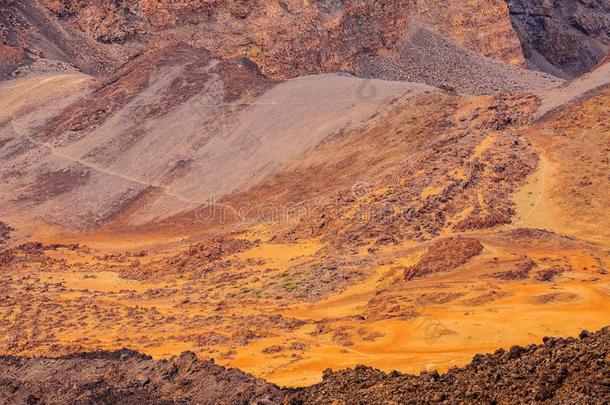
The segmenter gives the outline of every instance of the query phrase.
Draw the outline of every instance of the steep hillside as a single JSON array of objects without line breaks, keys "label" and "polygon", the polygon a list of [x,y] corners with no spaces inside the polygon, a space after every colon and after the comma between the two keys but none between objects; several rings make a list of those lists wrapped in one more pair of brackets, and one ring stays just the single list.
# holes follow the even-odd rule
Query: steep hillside
[{"label": "steep hillside", "polygon": [[109,73],[127,60],[127,55],[112,46],[102,44],[71,25],[65,24],[50,13],[40,2],[33,0],[18,1],[12,0],[3,0],[0,4],[1,9],[0,18],[0,81],[16,75],[23,75],[31,71],[54,71],[77,70],[89,74],[98,74]]},{"label": "steep hillside", "polygon": [[[372,81],[337,75],[310,76],[279,83],[264,78],[248,60],[213,60],[209,52],[179,44],[138,58],[95,86],[89,95],[65,109],[47,123],[38,127],[28,126],[29,114],[23,117],[5,116],[8,121],[3,132],[2,165],[7,185],[3,193],[3,206],[23,219],[22,210],[26,205],[39,220],[74,229],[94,229],[130,208],[134,223],[143,223],[164,218],[195,207],[231,192],[245,190],[334,133],[358,126],[394,98],[406,97],[427,90],[425,85]],[[8,94],[17,97],[23,86],[36,85],[52,78],[38,77],[21,80],[20,86],[6,86]],[[376,94],[367,99],[366,86],[373,86]],[[76,213],[73,207],[75,201],[80,205]]]},{"label": "steep hillside", "polygon": [[610,51],[610,2],[606,0],[597,0],[593,1],[585,0],[551,0],[547,1],[535,0],[507,0],[513,25],[521,41],[524,55],[529,66],[563,78],[570,79],[587,72]]},{"label": "steep hillside", "polygon": [[[4,1],[8,9],[4,24],[11,33],[18,32],[27,44],[15,43],[16,52],[31,49],[49,59],[70,62],[89,73],[100,70],[98,66],[88,66],[98,60],[95,55],[75,55],[70,44],[87,39],[88,49],[111,49],[119,55],[132,55],[135,51],[179,40],[208,49],[217,57],[249,57],[257,63],[265,74],[275,79],[295,77],[302,74],[331,72],[341,70],[352,71],[355,57],[361,54],[382,52],[391,47],[403,36],[407,19],[416,18],[428,23],[444,35],[466,47],[505,62],[520,66],[524,64],[518,39],[511,26],[504,0],[483,0],[446,3],[435,0],[421,1],[362,2],[358,1],[315,1],[311,2],[266,0],[229,2],[213,0],[176,2],[139,0],[130,2],[27,0],[23,2]],[[78,32],[74,39],[59,35],[64,30],[71,33]],[[42,32],[43,44],[37,40],[44,26],[47,32]],[[39,2],[46,6],[47,14],[41,12]]]},{"label": "steep hillside", "polygon": [[[123,44],[97,46],[119,52],[130,47],[126,40],[155,43],[151,48],[140,51],[111,73],[96,79],[75,73],[37,73],[2,85],[6,100],[20,100],[18,104],[7,103],[2,116],[2,170],[7,187],[0,195],[1,210],[24,228],[42,224],[71,231],[91,231],[120,218],[124,227],[165,220],[233,193],[244,192],[281,170],[284,166],[333,135],[365,126],[368,120],[384,112],[392,101],[432,90],[428,85],[469,94],[488,94],[500,91],[535,91],[559,86],[562,82],[542,74],[507,65],[464,48],[431,31],[429,26],[405,21],[395,33],[403,36],[397,43],[387,42],[387,54],[374,55],[350,48],[352,39],[361,47],[366,41],[348,35],[335,38],[342,46],[351,49],[350,69],[364,78],[337,73],[278,81],[262,74],[273,67],[265,59],[260,66],[248,57],[219,58],[218,45],[190,37],[187,42],[175,41],[181,36],[161,30],[111,39]],[[81,14],[77,6],[51,7],[63,19],[53,25],[59,31],[74,24]],[[42,13],[33,1],[9,7],[25,21],[27,16]],[[315,7],[318,13],[355,13],[352,4],[333,9]],[[288,75],[299,74],[299,57],[281,52],[282,58],[292,58],[295,70]],[[385,9],[377,22],[387,24],[396,15]],[[51,81],[63,83],[54,90],[56,98],[45,97]],[[303,60],[317,65],[317,71],[331,69],[317,58]],[[91,5],[90,18],[99,18],[104,7]],[[134,21],[120,20],[112,25],[113,29]],[[130,13],[126,2],[116,16]],[[28,29],[15,30],[27,39]],[[234,52],[238,47],[223,46],[222,50]],[[407,15],[414,10],[395,6]],[[193,24],[177,19],[180,23],[193,29]],[[24,90],[33,101],[22,100]],[[50,36],[64,44],[72,43]],[[207,23],[218,24],[217,17]],[[205,43],[206,49],[193,45]]]}]

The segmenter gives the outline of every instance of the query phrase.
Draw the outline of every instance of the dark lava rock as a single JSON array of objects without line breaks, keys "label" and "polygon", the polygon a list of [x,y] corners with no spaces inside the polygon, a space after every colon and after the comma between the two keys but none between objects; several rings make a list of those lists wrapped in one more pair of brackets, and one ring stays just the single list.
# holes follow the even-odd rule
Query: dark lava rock
[{"label": "dark lava rock", "polygon": [[292,398],[293,403],[304,404],[374,404],[389,403],[393,404],[466,403],[510,404],[521,403],[574,404],[607,404],[610,399],[610,367],[607,362],[610,351],[610,329],[606,328],[596,333],[582,332],[581,339],[545,338],[545,344],[523,347],[515,346],[508,351],[499,350],[492,354],[474,356],[472,363],[461,369],[453,368],[444,374],[423,373],[419,376],[405,375],[395,372],[388,374],[375,369],[362,367],[334,372],[326,371],[322,383],[296,391]]},{"label": "dark lava rock", "polygon": [[11,234],[14,230],[13,228],[6,224],[0,221],[0,245],[3,245],[9,239]]},{"label": "dark lava rock", "polygon": [[521,41],[524,55],[530,67],[552,74],[565,79],[570,79],[588,71],[598,63],[610,50],[610,1],[606,0],[506,0],[509,6],[512,24]]},{"label": "dark lava rock", "polygon": [[206,360],[198,360],[193,353],[187,352],[168,360],[156,361],[149,357],[130,350],[123,350],[115,352],[102,352],[82,353],[56,358],[24,358],[9,356],[0,357],[0,404],[23,404],[31,403],[44,404],[236,404],[282,404],[286,394],[274,385],[235,369],[228,369]]}]

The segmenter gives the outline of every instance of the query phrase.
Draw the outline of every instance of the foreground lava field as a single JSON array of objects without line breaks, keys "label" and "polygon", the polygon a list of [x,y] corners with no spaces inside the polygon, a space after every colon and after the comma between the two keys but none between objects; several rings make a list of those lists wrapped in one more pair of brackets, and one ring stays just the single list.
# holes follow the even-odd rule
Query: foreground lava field
[{"label": "foreground lava field", "polygon": [[[538,385],[523,387],[535,401],[602,401],[608,386],[607,327],[610,323],[610,44],[608,29],[610,5],[588,5],[573,10],[556,0],[552,12],[525,1],[460,1],[445,9],[438,1],[385,3],[268,1],[245,2],[119,2],[31,1],[2,3],[0,64],[0,364],[8,370],[0,379],[0,399],[48,401],[202,403],[359,401],[349,387],[363,390],[366,401],[515,401],[506,391],[485,396],[474,386],[458,393],[458,382],[520,367],[533,370]],[[57,373],[84,384],[81,393],[62,388],[65,397],[52,397],[36,384]],[[214,396],[202,396],[167,383],[175,375],[206,385],[211,374],[220,375]],[[130,374],[132,389],[90,369],[142,367]],[[437,390],[430,397],[404,397],[405,386]],[[83,382],[64,368],[87,367]],[[239,394],[232,395],[222,381],[235,381]],[[474,355],[499,350],[485,362]],[[556,371],[565,377],[542,384]],[[512,387],[519,370],[504,385]],[[284,29],[271,28],[290,18]],[[524,9],[537,18],[524,20]],[[582,24],[577,31],[569,15]]]}]

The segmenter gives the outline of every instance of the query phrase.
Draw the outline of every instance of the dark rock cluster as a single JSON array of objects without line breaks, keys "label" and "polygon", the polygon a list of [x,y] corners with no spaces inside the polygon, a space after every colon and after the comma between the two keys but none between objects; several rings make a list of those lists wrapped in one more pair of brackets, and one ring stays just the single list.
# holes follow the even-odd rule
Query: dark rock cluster
[{"label": "dark rock cluster", "polygon": [[273,385],[234,369],[227,369],[210,361],[201,361],[192,353],[186,352],[179,356],[166,361],[155,361],[149,357],[127,349],[115,352],[97,352],[76,354],[58,358],[32,358],[0,357],[0,403],[25,404],[144,404],[269,404],[282,403],[285,393]]},{"label": "dark rock cluster", "polygon": [[525,57],[530,67],[568,79],[572,78],[588,71],[598,63],[610,50],[610,1],[606,0],[507,0],[513,26],[520,39]]},{"label": "dark rock cluster", "polygon": [[409,280],[431,274],[452,271],[465,264],[470,260],[480,254],[484,248],[479,240],[471,238],[464,238],[459,236],[439,240],[429,247],[427,251],[419,262],[415,265],[405,269],[404,274],[405,279]]},{"label": "dark rock cluster", "polygon": [[435,371],[422,373],[418,376],[404,375],[397,372],[386,373],[369,367],[359,366],[354,369],[325,373],[323,383],[297,391],[295,395],[298,404],[401,404],[410,403],[419,404],[440,403],[513,404],[517,403],[607,404],[610,397],[610,367],[607,362],[610,351],[610,329],[606,328],[594,334],[583,331],[578,339],[544,338],[542,345],[531,345],[526,347],[514,346],[508,350],[501,349],[490,355],[476,355],[470,364],[463,368],[453,368],[443,375]]},{"label": "dark rock cluster", "polygon": [[8,225],[0,221],[0,246],[4,244],[10,238],[10,234],[14,231],[14,229]]}]

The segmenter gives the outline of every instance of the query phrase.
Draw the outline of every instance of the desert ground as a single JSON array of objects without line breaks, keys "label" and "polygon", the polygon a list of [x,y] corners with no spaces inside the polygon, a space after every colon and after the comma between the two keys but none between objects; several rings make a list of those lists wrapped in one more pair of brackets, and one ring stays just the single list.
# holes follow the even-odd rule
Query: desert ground
[{"label": "desert ground", "polygon": [[[321,370],[367,364],[386,371],[444,370],[466,364],[474,354],[538,341],[545,336],[571,336],[583,329],[596,330],[610,323],[609,241],[607,208],[608,164],[608,90],[568,106],[539,121],[530,122],[538,102],[528,95],[510,97],[524,111],[505,110],[525,121],[516,128],[498,128],[495,106],[501,102],[489,96],[438,95],[449,112],[426,116],[426,87],[405,87],[385,96],[385,82],[374,83],[384,115],[312,149],[252,190],[227,196],[219,203],[141,227],[129,211],[113,218],[103,229],[85,235],[29,221],[18,204],[7,222],[18,230],[13,238],[37,241],[14,245],[3,253],[1,348],[4,354],[57,355],[86,350],[131,348],[163,359],[190,349],[203,358],[213,358],[220,364],[238,368],[282,386],[303,386],[321,381]],[[31,108],[27,120],[33,122],[41,108],[56,108],[90,80],[79,73],[31,78],[4,85],[3,94],[30,94],[25,106],[5,96],[6,114]],[[446,121],[467,123],[476,132],[454,142],[463,148],[463,156],[452,160],[436,155],[396,171],[396,165],[412,147],[399,141]],[[76,148],[51,147],[41,142],[29,154],[86,171],[86,177],[114,177],[117,183],[154,183],[144,175],[115,176],[116,169],[85,160]],[[414,235],[413,240],[383,242],[388,235],[379,235],[370,218],[388,214],[378,203],[400,200],[390,208],[424,213],[413,217],[390,212],[397,234]],[[519,169],[498,178],[475,166],[483,160],[500,166],[515,148],[522,154]],[[277,124],[311,134],[301,123],[321,107],[307,103],[290,108],[301,112]],[[159,187],[155,202],[184,197],[183,211],[196,196],[170,183]],[[52,184],[36,183],[29,193],[37,195],[77,180],[65,168]],[[42,205],[52,218],[81,203],[64,197]],[[348,160],[356,150],[383,149],[374,163],[365,156]],[[593,113],[600,117],[600,124],[589,129],[578,120]],[[475,178],[474,192],[460,194],[455,187]],[[310,213],[337,211],[326,223]],[[326,77],[308,79],[309,86],[328,86]],[[292,91],[292,85],[274,89],[274,99]],[[308,176],[313,181],[296,190],[289,185]],[[424,214],[427,205],[444,214],[444,219]],[[294,144],[284,144],[294,150],[271,149],[281,155],[296,153]],[[354,79],[345,79],[345,92],[355,91]],[[334,170],[335,177],[323,176],[317,185],[313,177]],[[267,198],[270,206],[257,207],[250,203]],[[380,143],[379,132],[397,128]],[[362,119],[372,112],[366,109],[353,112]],[[14,123],[16,136],[29,136],[20,129]],[[492,222],[479,231],[476,222]],[[120,184],[106,183],[117,194]],[[258,116],[270,117],[279,113],[273,110]],[[552,136],[559,127],[564,133],[556,139]],[[278,189],[292,189],[288,194],[276,194]],[[236,214],[239,207],[255,207]],[[505,223],[502,209],[510,213]],[[498,203],[499,194],[508,198]]]}]

